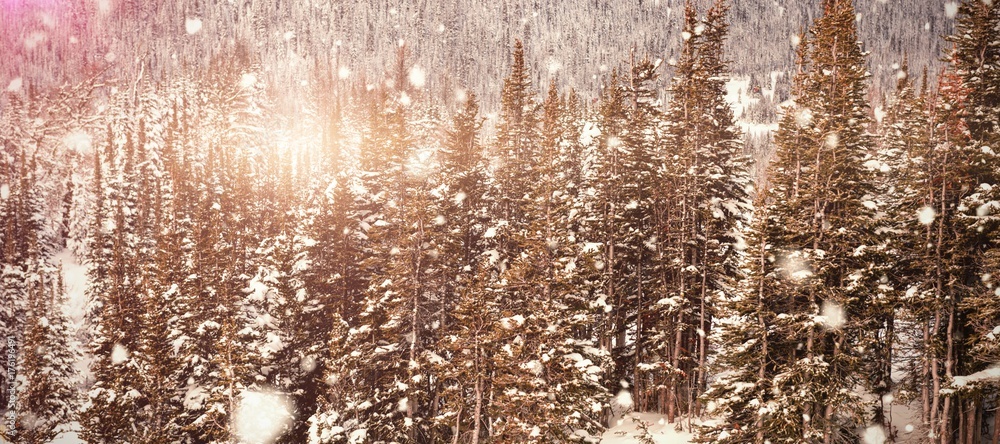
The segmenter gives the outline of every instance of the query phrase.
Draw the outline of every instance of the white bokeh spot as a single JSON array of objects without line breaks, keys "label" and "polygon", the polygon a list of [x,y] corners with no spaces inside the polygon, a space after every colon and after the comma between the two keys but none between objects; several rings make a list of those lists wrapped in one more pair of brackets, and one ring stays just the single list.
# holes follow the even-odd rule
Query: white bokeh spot
[{"label": "white bokeh spot", "polygon": [[192,35],[196,34],[201,31],[202,27],[202,22],[200,18],[187,18],[185,21],[185,29],[188,35]]},{"label": "white bokeh spot", "polygon": [[408,79],[411,84],[416,88],[420,89],[424,87],[426,83],[426,73],[421,67],[417,66],[413,66],[409,72]]},{"label": "white bokeh spot", "polygon": [[114,344],[110,357],[112,365],[118,365],[128,360],[130,355],[129,351],[125,347],[120,344]]},{"label": "white bokeh spot", "polygon": [[929,225],[933,223],[936,217],[936,213],[934,209],[930,206],[926,206],[917,211],[917,218],[919,222],[924,225]]},{"label": "white bokeh spot", "polygon": [[286,395],[278,393],[258,391],[247,391],[242,394],[242,398],[233,416],[233,423],[237,436],[244,442],[251,444],[271,444],[283,433],[292,419],[291,404]]}]

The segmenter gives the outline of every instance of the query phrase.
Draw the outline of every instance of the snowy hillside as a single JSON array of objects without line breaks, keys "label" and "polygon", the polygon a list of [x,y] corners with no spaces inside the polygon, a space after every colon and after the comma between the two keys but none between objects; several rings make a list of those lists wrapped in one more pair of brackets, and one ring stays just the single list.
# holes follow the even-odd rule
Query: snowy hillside
[{"label": "snowy hillside", "polygon": [[[17,62],[0,67],[0,87],[19,77],[26,87],[58,85],[65,81],[79,81],[108,69],[132,79],[141,77],[160,82],[179,73],[208,66],[235,50],[261,65],[268,82],[287,95],[300,98],[294,85],[318,83],[316,67],[346,68],[357,77],[372,80],[393,64],[398,41],[406,41],[415,64],[435,70],[428,84],[429,93],[441,100],[451,100],[451,89],[460,85],[483,95],[484,109],[497,111],[498,98],[483,93],[500,89],[504,66],[510,62],[507,48],[517,38],[526,42],[528,62],[539,68],[531,74],[536,83],[557,70],[565,83],[589,98],[597,98],[601,77],[622,64],[634,44],[639,55],[668,60],[680,58],[683,0],[608,1],[578,0],[541,3],[507,0],[486,2],[466,1],[414,1],[280,2],[264,1],[183,3],[173,2],[154,3],[119,0],[52,2],[40,0],[7,0],[0,21],[0,57]],[[859,0],[856,6],[861,39],[872,54],[870,60],[880,91],[891,91],[897,65],[907,53],[914,68],[928,67],[935,75],[943,48],[940,36],[951,32],[954,14],[948,15],[950,2]],[[792,38],[821,13],[820,1],[775,1],[739,0],[732,2],[730,38],[726,48],[736,74],[764,76],[773,71],[790,71],[795,66]],[[694,2],[704,9],[708,0]]]}]

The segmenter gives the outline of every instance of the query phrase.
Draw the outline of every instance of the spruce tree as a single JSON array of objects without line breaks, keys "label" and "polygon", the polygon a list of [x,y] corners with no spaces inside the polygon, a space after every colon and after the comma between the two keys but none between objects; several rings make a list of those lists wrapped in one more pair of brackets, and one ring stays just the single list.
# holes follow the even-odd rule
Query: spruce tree
[{"label": "spruce tree", "polygon": [[[91,367],[95,380],[81,414],[82,436],[92,442],[138,442],[148,426],[138,413],[147,402],[143,393],[142,371],[145,364],[141,340],[144,335],[142,304],[138,290],[139,274],[135,245],[134,220],[134,144],[128,131],[120,154],[115,134],[109,124],[108,142],[104,152],[112,156],[106,160],[108,170],[114,174],[104,175],[105,166],[102,158],[95,153],[95,186],[98,202],[95,215],[88,280],[88,320],[90,327],[91,348],[94,358]],[[113,160],[118,157],[124,157],[119,163]],[[117,163],[122,169],[113,168]]]},{"label": "spruce tree", "polygon": [[496,395],[492,402],[492,413],[500,419],[495,430],[497,438],[504,441],[535,442],[563,441],[597,435],[601,432],[600,417],[608,398],[601,376],[606,355],[595,347],[594,337],[586,331],[593,313],[582,277],[591,265],[581,253],[571,230],[573,223],[571,184],[561,170],[572,134],[562,118],[565,109],[553,81],[544,103],[540,142],[530,159],[529,169],[538,180],[529,204],[524,207],[529,229],[516,242],[524,248],[509,270],[499,276],[512,301],[503,308],[511,315],[500,320],[507,326],[510,341],[496,359],[495,365],[502,369],[492,382]]},{"label": "spruce tree", "polygon": [[75,418],[77,397],[74,362],[79,358],[69,345],[71,334],[70,323],[63,311],[65,300],[60,278],[54,278],[62,270],[48,269],[40,262],[34,262],[28,276],[28,312],[22,343],[27,345],[18,350],[18,378],[15,428],[5,432],[3,437],[12,443],[40,444],[51,442]]},{"label": "spruce tree", "polygon": [[[596,299],[611,310],[601,315],[600,344],[611,352],[610,367],[605,371],[607,389],[617,391],[623,385],[639,385],[643,376],[640,369],[653,336],[654,327],[650,321],[656,317],[650,309],[663,282],[661,262],[657,260],[659,238],[654,231],[654,216],[660,203],[654,186],[662,160],[659,149],[661,113],[657,108],[655,93],[658,63],[646,59],[639,61],[631,60],[627,77],[612,74],[600,111],[600,138],[593,158],[594,178],[591,184],[594,190],[590,205],[599,221],[588,229],[601,250],[595,264],[601,275]],[[645,384],[636,393],[647,393]],[[634,331],[635,335],[630,340],[628,331]],[[639,400],[647,400],[649,396],[639,396]]]},{"label": "spruce tree", "polygon": [[[677,405],[686,405],[689,415],[700,414],[697,399],[706,387],[709,340],[716,302],[727,298],[741,274],[737,265],[739,236],[749,204],[747,194],[750,178],[732,111],[725,101],[727,66],[722,50],[728,31],[727,2],[717,1],[708,11],[704,20],[698,20],[690,3],[686,10],[684,49],[673,80],[671,102],[668,108],[667,146],[675,161],[660,192],[676,222],[658,212],[659,225],[671,228],[661,235],[674,247],[665,252],[674,260],[676,294],[668,291],[660,304],[667,322],[662,326],[669,334],[663,334],[654,346],[659,353],[658,360],[650,359],[650,364],[661,364],[676,374],[667,376],[673,401],[660,400],[659,408],[671,414]],[[690,375],[682,383],[674,375],[682,373]]]},{"label": "spruce tree", "polygon": [[[24,268],[27,258],[18,250],[16,240],[29,234],[23,231],[19,222],[23,218],[19,204],[21,191],[19,176],[24,169],[11,164],[8,171],[4,171],[4,183],[0,184],[4,187],[5,198],[0,201],[0,230],[2,246],[0,266],[0,292],[7,303],[0,306],[0,331],[5,345],[10,338],[16,341],[22,334],[26,301],[26,272]],[[16,376],[8,373],[9,367],[4,365],[0,372],[4,382],[0,397],[3,410],[7,411],[7,402],[11,393],[12,386],[9,382]],[[9,147],[5,146],[2,155],[4,159],[14,159]]]},{"label": "spruce tree", "polygon": [[443,435],[454,441],[471,443],[488,442],[493,433],[493,424],[497,416],[492,410],[493,385],[499,368],[498,361],[505,361],[503,348],[508,338],[502,325],[513,325],[511,318],[502,318],[501,304],[503,293],[490,286],[492,274],[486,252],[479,259],[480,263],[456,290],[454,307],[449,315],[451,321],[435,348],[441,360],[431,355],[430,364],[437,368],[441,379],[441,398],[443,405],[434,421],[447,432]]},{"label": "spruce tree", "polygon": [[[335,346],[344,339],[341,328],[348,320],[354,321],[363,294],[364,277],[360,272],[361,250],[363,243],[363,234],[359,224],[360,218],[355,209],[355,196],[352,190],[353,178],[347,169],[343,143],[338,134],[331,137],[320,167],[322,175],[307,201],[308,210],[296,242],[296,254],[286,266],[290,269],[287,277],[298,281],[294,296],[295,315],[288,320],[286,329],[291,330],[292,340],[285,348],[294,378],[289,391],[295,394],[297,416],[302,418],[328,410],[325,377],[330,371],[331,351],[338,353],[343,350]],[[283,438],[289,442],[301,442],[307,440],[308,422],[302,420]],[[338,129],[342,123],[338,120],[335,125]]]},{"label": "spruce tree", "polygon": [[519,39],[514,44],[510,73],[504,80],[501,96],[501,107],[493,158],[497,165],[494,172],[495,180],[496,209],[498,233],[495,240],[501,255],[499,268],[506,268],[511,260],[519,254],[520,246],[510,237],[519,235],[529,222],[525,217],[524,210],[531,188],[529,184],[533,179],[529,174],[529,162],[535,150],[538,137],[538,107],[524,56],[524,47]]},{"label": "spruce tree", "polygon": [[[142,354],[157,357],[148,363],[143,372],[147,374],[143,390],[149,401],[147,408],[150,425],[145,438],[150,443],[166,443],[179,432],[174,421],[180,412],[181,404],[175,396],[178,386],[173,378],[179,366],[170,335],[170,321],[178,315],[174,302],[182,277],[184,256],[180,250],[178,230],[180,215],[175,209],[176,171],[177,128],[168,122],[164,140],[149,144],[141,143],[139,149],[145,159],[140,165],[142,176],[140,196],[143,233],[140,245],[143,277],[142,285],[143,323],[145,327]],[[145,141],[146,135],[139,139]]]},{"label": "spruce tree", "polygon": [[356,324],[367,283],[367,277],[360,266],[366,256],[363,250],[367,236],[362,227],[362,213],[356,207],[358,198],[352,190],[359,180],[344,169],[339,169],[339,173],[330,178],[328,187],[318,196],[318,212],[313,223],[312,238],[316,244],[306,248],[305,256],[312,261],[312,265],[304,274],[303,279],[307,289],[320,297],[326,297],[329,302],[327,309],[329,332],[325,349],[317,358],[320,381],[328,387],[317,402],[317,408],[310,420],[309,442],[328,442],[337,435],[327,430],[333,427],[340,427],[340,412],[344,411],[348,397],[346,392],[354,388],[352,381],[344,376],[351,362],[346,359],[349,354],[348,334],[349,326]]},{"label": "spruce tree", "polygon": [[776,273],[783,281],[768,301],[769,306],[784,308],[778,315],[785,327],[771,344],[796,343],[795,350],[776,358],[764,375],[769,389],[778,394],[762,418],[763,424],[775,424],[763,432],[743,423],[741,436],[778,442],[838,442],[855,440],[857,428],[865,423],[865,405],[856,391],[866,307],[876,296],[877,280],[868,250],[880,246],[874,233],[873,186],[862,162],[871,150],[865,89],[867,70],[855,27],[855,12],[849,0],[824,0],[824,12],[811,29],[811,37],[803,43],[809,60],[800,60],[804,68],[796,82],[794,106],[787,108],[776,138],[778,148],[769,179],[772,186],[769,214],[773,219],[761,240],[772,247]]},{"label": "spruce tree", "polygon": [[[16,174],[10,177],[13,186],[1,204],[7,224],[4,234],[12,236],[4,244],[5,251],[0,284],[6,307],[2,322],[5,346],[9,347],[7,365],[4,371],[4,438],[13,443],[41,443],[51,441],[75,416],[75,354],[69,347],[70,334],[68,321],[62,310],[65,304],[60,271],[51,265],[51,257],[55,244],[45,231],[45,206],[38,179],[39,168],[36,155],[26,157],[22,148],[16,162]],[[10,397],[16,393],[16,400]]]},{"label": "spruce tree", "polygon": [[605,371],[605,377],[611,390],[619,389],[619,383],[626,380],[629,369],[627,360],[628,352],[626,341],[628,308],[625,302],[626,271],[622,249],[624,245],[623,214],[627,202],[624,190],[630,179],[629,172],[625,167],[625,152],[622,140],[628,120],[624,89],[619,86],[620,78],[615,70],[608,80],[600,106],[597,127],[599,136],[589,155],[594,173],[588,184],[593,191],[589,204],[591,222],[589,226],[588,240],[600,246],[600,257],[598,261],[599,288],[594,296],[607,308],[599,318],[600,346],[611,353],[612,363]]},{"label": "spruce tree", "polygon": [[782,410],[795,407],[794,396],[781,396],[773,390],[773,375],[779,369],[778,364],[797,349],[794,338],[789,339],[796,325],[789,317],[780,315],[791,310],[790,300],[777,297],[781,288],[789,284],[777,274],[773,246],[766,241],[770,225],[776,222],[768,213],[767,194],[759,191],[751,223],[746,231],[747,247],[743,262],[747,277],[739,283],[736,293],[720,300],[718,325],[711,335],[718,345],[715,367],[721,375],[704,394],[708,413],[721,419],[717,425],[699,429],[699,442],[730,443],[801,442],[797,436],[781,438],[787,429],[796,427],[794,415],[778,415]]},{"label": "spruce tree", "polygon": [[[909,71],[908,64],[905,60],[899,72],[895,93],[887,105],[887,113],[882,122],[878,150],[865,165],[877,179],[877,197],[874,201],[882,214],[878,222],[880,231],[895,234],[884,238],[885,243],[882,255],[878,260],[881,264],[879,288],[883,296],[873,301],[869,316],[870,345],[874,351],[866,361],[869,389],[879,398],[874,420],[890,428],[886,400],[891,398],[902,403],[910,402],[919,396],[921,386],[926,385],[926,377],[916,370],[921,366],[910,358],[917,357],[905,352],[906,346],[898,339],[906,336],[919,337],[928,319],[927,302],[906,289],[921,279],[922,272],[915,270],[912,253],[922,241],[919,237],[899,235],[912,231],[914,216],[921,207],[918,183],[926,178],[921,163],[929,144],[928,117],[925,102],[926,91],[917,91]],[[893,365],[901,361],[910,370],[904,381],[895,381],[892,376]]]},{"label": "spruce tree", "polygon": [[[415,152],[406,100],[400,100],[405,91],[381,88],[374,92],[361,155],[361,182],[366,190],[361,224],[367,241],[363,271],[369,281],[359,305],[357,315],[345,326],[347,337],[333,339],[332,349],[344,354],[331,360],[328,379],[363,389],[348,390],[333,399],[313,419],[319,424],[332,424],[309,433],[322,442],[344,439],[344,435],[361,434],[377,440],[427,442],[435,439],[431,420],[436,379],[429,374],[427,348],[435,342],[436,329],[434,311],[439,305],[444,274],[437,263],[441,257],[439,233],[444,220],[431,194],[434,179],[433,159],[425,153]],[[335,328],[336,333],[343,334],[343,329]]]},{"label": "spruce tree", "polygon": [[440,209],[447,218],[445,225],[448,233],[443,240],[441,255],[445,272],[441,334],[433,349],[440,359],[430,360],[442,380],[441,387],[442,406],[434,419],[444,437],[458,437],[459,441],[477,442],[486,436],[490,419],[487,398],[494,373],[488,357],[497,353],[499,344],[489,341],[497,324],[499,300],[494,298],[500,294],[486,287],[492,274],[484,258],[486,247],[485,231],[489,221],[490,196],[485,151],[479,140],[482,121],[476,96],[469,92],[462,107],[453,117],[451,127],[447,131],[441,154],[441,184]]},{"label": "spruce tree", "polygon": [[996,117],[1000,111],[1000,68],[996,62],[1000,57],[1000,5],[993,1],[982,1],[964,0],[958,10],[955,34],[946,39],[955,44],[951,60],[958,75],[962,78],[963,86],[968,92],[967,115],[965,119],[971,138],[977,142],[995,143],[1000,136],[1000,124]]},{"label": "spruce tree", "polygon": [[[979,425],[986,421],[989,403],[997,403],[997,384],[978,382],[967,387],[961,380],[977,381],[977,373],[994,365],[997,346],[993,331],[1000,321],[994,279],[998,263],[997,236],[1000,193],[997,189],[1000,160],[996,151],[1000,145],[1000,126],[996,117],[1000,109],[1000,27],[1000,6],[995,2],[968,2],[960,6],[955,34],[947,39],[955,44],[950,61],[953,74],[943,77],[950,82],[942,84],[937,135],[944,160],[953,162],[952,173],[936,181],[940,218],[936,245],[945,252],[937,253],[948,282],[940,287],[948,297],[945,306],[948,321],[943,336],[944,381],[952,380],[959,391],[953,394],[947,389],[934,390],[941,399],[940,425],[932,422],[943,442],[974,442],[981,434]],[[951,189],[941,185],[945,181],[953,183]],[[1000,415],[994,414],[993,423],[1000,421]],[[1000,435],[994,431],[994,440]]]}]

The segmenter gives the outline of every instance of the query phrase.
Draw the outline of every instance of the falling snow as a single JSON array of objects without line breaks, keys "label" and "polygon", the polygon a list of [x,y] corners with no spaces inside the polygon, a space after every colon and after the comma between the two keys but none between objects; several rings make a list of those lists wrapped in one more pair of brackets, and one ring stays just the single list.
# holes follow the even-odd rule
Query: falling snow
[{"label": "falling snow", "polygon": [[17,77],[10,81],[5,91],[12,92],[19,92],[22,87],[23,81],[21,77]]},{"label": "falling snow", "polygon": [[427,77],[426,73],[420,66],[415,66],[410,69],[408,77],[409,82],[416,88],[420,89],[424,87],[426,83]]},{"label": "falling snow", "polygon": [[957,14],[959,5],[955,2],[946,2],[944,5],[945,13],[946,17],[951,18],[955,18]]},{"label": "falling snow", "polygon": [[839,329],[843,327],[846,321],[845,312],[842,305],[836,303],[831,301],[824,301],[821,310],[820,323],[829,328],[834,329]]},{"label": "falling snow", "polygon": [[936,213],[933,207],[926,206],[917,211],[917,219],[920,224],[927,225],[931,225],[934,221],[936,217]]},{"label": "falling snow", "polygon": [[121,345],[116,343],[113,347],[111,352],[110,357],[112,364],[117,365],[121,364],[128,360],[130,355],[129,351],[125,347]]},{"label": "falling snow", "polygon": [[200,32],[202,28],[202,23],[201,19],[197,18],[186,18],[185,21],[185,29],[188,35],[192,35],[196,34]]},{"label": "falling snow", "polygon": [[237,436],[248,444],[271,444],[278,438],[293,418],[292,411],[292,406],[286,395],[274,392],[258,391],[246,391],[241,396],[241,400],[233,415],[233,421]]}]

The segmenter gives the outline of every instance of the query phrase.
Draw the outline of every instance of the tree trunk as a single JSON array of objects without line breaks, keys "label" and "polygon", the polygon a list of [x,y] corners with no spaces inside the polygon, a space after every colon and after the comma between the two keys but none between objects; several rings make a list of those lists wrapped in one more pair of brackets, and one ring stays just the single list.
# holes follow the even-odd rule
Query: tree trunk
[{"label": "tree trunk", "polygon": [[706,311],[707,283],[707,249],[703,252],[702,269],[701,294],[699,327],[700,329],[698,334],[699,338],[698,375],[693,394],[695,400],[692,407],[693,413],[696,415],[700,414],[700,404],[697,400],[700,395],[706,386],[706,370],[707,348],[708,344],[707,340],[708,328]]},{"label": "tree trunk", "polygon": [[[948,380],[953,379],[954,336],[955,312],[955,308],[953,304],[949,304],[948,308],[949,312],[947,330],[945,365],[945,375]],[[952,415],[952,397],[949,396],[944,399],[941,416],[942,418],[940,431],[942,444],[952,444],[951,422]]]},{"label": "tree trunk", "polygon": [[[761,275],[758,287],[758,304],[757,317],[758,325],[761,330],[762,343],[758,373],[758,383],[764,381],[767,375],[767,367],[769,348],[768,338],[767,334],[768,330],[767,323],[763,316],[765,304],[764,295],[765,283],[764,279],[767,261],[766,242],[760,242],[760,247],[759,264]],[[764,443],[763,419],[763,415],[757,415],[756,426],[756,443]]]},{"label": "tree trunk", "polygon": [[[413,380],[416,357],[416,349],[418,341],[419,310],[420,304],[420,298],[422,291],[422,277],[424,273],[422,265],[422,253],[420,250],[424,237],[424,232],[422,219],[417,221],[418,235],[417,241],[414,246],[418,250],[414,253],[413,280],[413,286],[411,321],[411,331],[409,356],[410,364],[408,365],[411,381]],[[406,407],[406,417],[412,419],[414,414],[414,404],[418,401],[409,398]],[[411,427],[409,433],[410,439],[416,439],[416,427]]]},{"label": "tree trunk", "polygon": [[992,437],[992,444],[1000,444],[1000,410],[994,410],[994,421]]},{"label": "tree trunk", "polygon": [[[939,437],[939,422],[940,413],[939,409],[940,401],[941,379],[939,370],[940,362],[940,358],[932,350],[927,353],[931,354],[931,374],[933,387],[932,391],[929,426],[929,431],[933,437]],[[939,331],[941,316],[940,309],[935,311],[934,320],[934,326],[933,331]]]},{"label": "tree trunk", "polygon": [[471,442],[473,444],[479,444],[480,428],[482,421],[482,407],[483,395],[482,378],[477,374],[475,385],[475,405],[473,415],[473,434]]},{"label": "tree trunk", "polygon": [[929,429],[931,421],[930,386],[931,382],[930,367],[930,363],[932,358],[931,353],[930,334],[929,325],[925,322],[922,327],[923,333],[923,356],[921,364],[921,381],[922,421],[923,425]]},{"label": "tree trunk", "polygon": [[453,431],[452,444],[458,444],[461,433],[461,416],[462,410],[460,407],[456,415],[454,430]]},{"label": "tree trunk", "polygon": [[967,444],[979,444],[980,442],[978,430],[980,429],[979,412],[977,399],[968,399],[967,420],[967,433],[968,437]]},{"label": "tree trunk", "polygon": [[[679,406],[680,393],[678,375],[683,345],[684,316],[682,311],[678,311],[676,315],[674,344],[671,362],[671,374],[669,378],[670,384],[670,400],[667,411],[668,422],[673,423],[676,417],[676,410]],[[684,268],[686,261],[686,255],[688,212],[686,199],[681,200],[680,238],[678,243],[681,259],[681,264],[678,272],[679,290],[682,299],[686,300],[688,288]],[[683,188],[687,188],[687,178]]]},{"label": "tree trunk", "polygon": [[[824,411],[824,443],[829,444],[834,441],[834,431],[832,426],[834,413],[834,406],[828,402]],[[836,363],[839,355],[841,352],[841,347],[844,339],[839,333],[837,339],[835,339],[831,360],[831,373],[833,373],[835,378],[837,377],[837,367]]]}]

